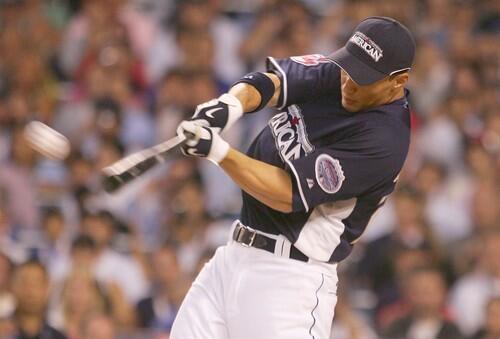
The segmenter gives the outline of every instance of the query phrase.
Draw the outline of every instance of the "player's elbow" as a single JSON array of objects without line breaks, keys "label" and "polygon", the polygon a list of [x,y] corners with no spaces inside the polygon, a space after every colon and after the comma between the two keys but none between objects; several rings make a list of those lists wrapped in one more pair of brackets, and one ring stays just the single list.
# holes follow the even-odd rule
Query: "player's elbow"
[{"label": "player's elbow", "polygon": [[[260,202],[273,209],[282,213],[291,213],[293,209],[292,206],[292,195],[291,188],[286,185],[280,185],[278,189],[255,195],[255,196]],[[289,189],[285,189],[288,187]]]},{"label": "player's elbow", "polygon": [[289,199],[286,197],[277,195],[273,195],[269,192],[265,193],[257,193],[253,194],[247,191],[251,195],[260,202],[270,208],[274,210],[278,211],[282,213],[292,213],[292,204],[291,193]]}]

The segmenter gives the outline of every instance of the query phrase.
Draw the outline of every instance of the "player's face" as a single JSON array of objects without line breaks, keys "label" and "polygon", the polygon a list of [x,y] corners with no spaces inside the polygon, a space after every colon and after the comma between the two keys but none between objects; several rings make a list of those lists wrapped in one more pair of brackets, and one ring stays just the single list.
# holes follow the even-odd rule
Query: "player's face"
[{"label": "player's face", "polygon": [[341,83],[342,105],[347,112],[358,112],[365,109],[382,105],[390,102],[396,99],[397,95],[401,93],[403,86],[407,79],[407,74],[399,75],[393,78],[387,77],[372,84],[363,86],[356,84],[343,69],[341,72]]}]

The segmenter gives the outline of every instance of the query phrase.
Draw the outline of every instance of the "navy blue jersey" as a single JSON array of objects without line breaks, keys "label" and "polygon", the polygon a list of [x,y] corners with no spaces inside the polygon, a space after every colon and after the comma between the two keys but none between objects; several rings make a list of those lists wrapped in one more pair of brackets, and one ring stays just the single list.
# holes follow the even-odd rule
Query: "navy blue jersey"
[{"label": "navy blue jersey", "polygon": [[406,97],[388,104],[355,113],[346,112],[341,105],[340,70],[337,65],[320,55],[312,55],[278,60],[268,57],[267,68],[281,79],[281,91],[278,104],[279,111],[251,144],[247,154],[251,157],[284,169],[291,174],[293,186],[293,213],[282,213],[263,204],[244,192],[241,219],[243,224],[268,233],[285,235],[302,253],[313,259],[325,262],[338,262],[348,256],[356,240],[361,236],[370,218],[387,196],[392,191],[407,154],[410,140],[410,121],[408,103]]}]

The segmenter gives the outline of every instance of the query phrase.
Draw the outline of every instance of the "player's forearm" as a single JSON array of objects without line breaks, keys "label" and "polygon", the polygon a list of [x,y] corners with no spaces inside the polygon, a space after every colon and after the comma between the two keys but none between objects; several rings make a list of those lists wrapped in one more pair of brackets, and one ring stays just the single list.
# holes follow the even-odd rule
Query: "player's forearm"
[{"label": "player's forearm", "polygon": [[240,188],[264,204],[276,210],[286,213],[292,212],[292,181],[291,176],[287,172],[280,168],[251,158],[231,148],[220,165]]},{"label": "player's forearm", "polygon": [[243,108],[243,112],[250,112],[256,109],[259,105],[261,101],[261,97],[258,91],[252,86],[248,84],[244,83],[238,83],[229,89],[229,94],[234,95],[241,103]]},{"label": "player's forearm", "polygon": [[[229,89],[229,94],[234,95],[241,103],[243,108],[243,112],[251,112],[255,110],[260,104],[262,99],[260,94],[258,90],[253,86],[247,83],[238,83]],[[275,107],[278,101],[280,90],[280,81],[278,77],[274,74],[270,73],[263,73],[271,79],[274,85],[275,89],[273,96],[267,104],[267,107]]]}]

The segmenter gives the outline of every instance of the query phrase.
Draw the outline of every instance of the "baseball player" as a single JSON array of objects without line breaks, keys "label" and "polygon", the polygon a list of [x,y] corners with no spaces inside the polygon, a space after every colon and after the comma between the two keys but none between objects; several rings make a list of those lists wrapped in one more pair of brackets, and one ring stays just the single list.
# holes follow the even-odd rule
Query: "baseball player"
[{"label": "baseball player", "polygon": [[[178,133],[190,135],[190,140],[183,148],[184,154],[206,158],[219,166],[243,189],[243,203],[240,220],[234,222],[228,245],[219,248],[197,277],[185,298],[174,323],[171,339],[280,339],[329,338],[336,300],[337,276],[337,263],[346,258],[363,232],[370,218],[393,190],[408,151],[410,132],[410,117],[405,86],[415,53],[415,43],[408,29],[395,20],[384,17],[370,17],[360,23],[344,47],[328,56],[314,55],[291,57],[283,60],[267,59],[267,72],[250,73],[235,83],[229,91],[218,98],[199,105],[192,119],[179,124]],[[219,135],[244,114],[260,110],[266,106],[278,107],[278,111],[253,142],[245,155],[232,148]]]}]

